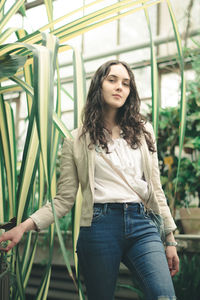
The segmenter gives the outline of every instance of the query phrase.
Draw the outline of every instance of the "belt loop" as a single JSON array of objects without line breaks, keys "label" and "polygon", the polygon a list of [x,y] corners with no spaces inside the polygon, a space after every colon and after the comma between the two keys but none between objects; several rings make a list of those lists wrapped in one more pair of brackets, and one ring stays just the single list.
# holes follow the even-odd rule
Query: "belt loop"
[{"label": "belt loop", "polygon": [[143,205],[140,201],[139,206],[139,212],[140,214],[143,213]]},{"label": "belt loop", "polygon": [[108,205],[106,202],[103,206],[103,214],[106,214]]}]

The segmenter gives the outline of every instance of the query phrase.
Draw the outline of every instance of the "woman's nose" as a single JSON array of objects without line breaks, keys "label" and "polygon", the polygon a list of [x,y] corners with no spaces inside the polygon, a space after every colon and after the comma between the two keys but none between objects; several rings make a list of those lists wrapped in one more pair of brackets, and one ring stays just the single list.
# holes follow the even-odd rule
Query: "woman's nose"
[{"label": "woman's nose", "polygon": [[120,82],[118,82],[116,88],[118,90],[122,90],[122,83]]}]

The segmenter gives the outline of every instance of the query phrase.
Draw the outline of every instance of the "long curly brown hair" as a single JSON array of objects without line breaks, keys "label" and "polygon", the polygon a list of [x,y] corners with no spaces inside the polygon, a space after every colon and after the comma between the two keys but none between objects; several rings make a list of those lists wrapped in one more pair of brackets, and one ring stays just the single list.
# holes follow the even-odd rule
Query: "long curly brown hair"
[{"label": "long curly brown hair", "polygon": [[85,106],[83,112],[82,118],[83,124],[83,130],[81,136],[88,132],[90,133],[91,144],[95,145],[98,144],[108,153],[108,147],[107,143],[108,141],[105,134],[105,129],[110,133],[105,126],[104,113],[104,100],[102,94],[102,84],[104,79],[106,78],[110,71],[111,66],[120,64],[125,67],[130,77],[130,92],[123,106],[118,109],[116,120],[118,126],[121,128],[123,137],[131,147],[133,149],[137,149],[141,144],[141,135],[144,134],[148,147],[151,152],[155,152],[155,147],[150,133],[145,129],[145,125],[146,121],[140,113],[140,107],[141,101],[138,94],[135,81],[134,75],[130,67],[125,62],[117,60],[110,60],[105,63],[99,67],[92,78]]}]

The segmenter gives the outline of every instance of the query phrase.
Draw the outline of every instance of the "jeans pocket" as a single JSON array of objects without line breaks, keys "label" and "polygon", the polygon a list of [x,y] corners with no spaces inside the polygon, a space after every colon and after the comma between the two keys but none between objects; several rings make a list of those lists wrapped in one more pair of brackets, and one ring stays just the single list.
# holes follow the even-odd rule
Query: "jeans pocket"
[{"label": "jeans pocket", "polygon": [[93,217],[92,222],[95,221],[99,220],[102,216],[103,215],[103,211],[101,207],[94,207],[93,210]]},{"label": "jeans pocket", "polygon": [[148,211],[145,211],[144,214],[144,218],[150,222],[148,223],[155,227],[157,228],[155,223],[153,221]]}]

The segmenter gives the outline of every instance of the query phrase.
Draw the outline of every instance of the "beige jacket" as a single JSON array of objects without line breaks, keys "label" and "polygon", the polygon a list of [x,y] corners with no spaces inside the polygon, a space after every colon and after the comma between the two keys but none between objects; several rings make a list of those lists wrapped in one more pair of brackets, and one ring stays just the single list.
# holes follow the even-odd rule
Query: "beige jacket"
[{"label": "beige jacket", "polygon": [[[80,182],[83,198],[82,211],[81,215],[80,226],[90,226],[92,221],[93,213],[94,185],[94,168],[95,148],[89,149],[88,148],[90,141],[89,133],[79,139],[81,132],[81,128],[72,131],[74,139],[65,139],[63,146],[61,158],[61,172],[58,184],[56,197],[53,199],[56,212],[58,217],[62,217],[69,212],[73,205],[75,200],[79,184]],[[141,143],[141,151],[144,169],[144,173],[145,179],[148,183],[150,190],[150,197],[146,202],[146,206],[152,209],[154,212],[162,215],[164,222],[166,234],[176,229],[176,226],[172,217],[161,185],[157,154],[149,152],[145,139],[143,136]],[[49,202],[29,217],[33,219],[39,231],[40,230],[46,228],[54,221],[51,205]],[[150,123],[146,123],[146,128],[152,135],[154,137],[153,129]]]}]

